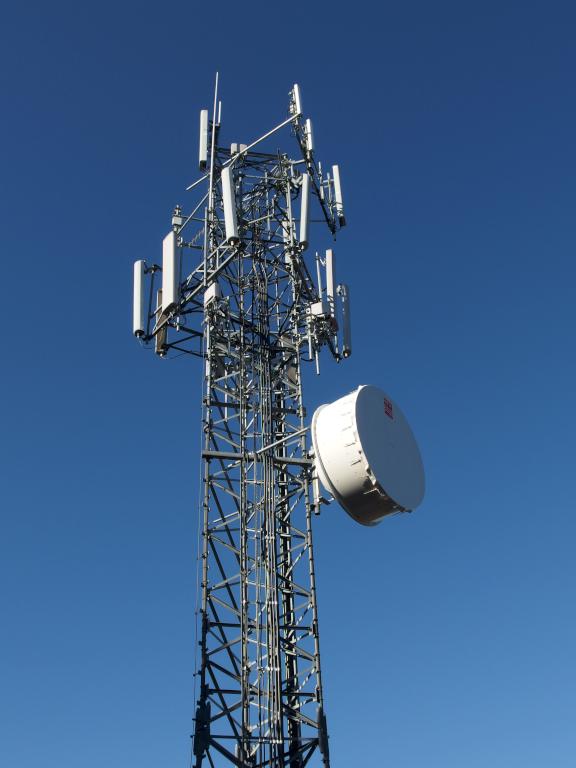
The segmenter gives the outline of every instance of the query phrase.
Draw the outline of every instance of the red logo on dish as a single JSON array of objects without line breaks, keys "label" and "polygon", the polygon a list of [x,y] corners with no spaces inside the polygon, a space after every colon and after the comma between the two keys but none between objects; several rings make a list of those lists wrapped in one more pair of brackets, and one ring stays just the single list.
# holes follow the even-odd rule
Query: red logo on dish
[{"label": "red logo on dish", "polygon": [[385,413],[389,418],[393,419],[393,407],[391,402],[386,398],[384,398],[384,409]]}]

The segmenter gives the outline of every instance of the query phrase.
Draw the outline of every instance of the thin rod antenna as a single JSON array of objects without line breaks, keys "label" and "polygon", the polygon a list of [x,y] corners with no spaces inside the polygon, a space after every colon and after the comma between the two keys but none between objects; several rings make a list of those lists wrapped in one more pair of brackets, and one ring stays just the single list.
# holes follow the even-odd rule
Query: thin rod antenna
[{"label": "thin rod antenna", "polygon": [[210,174],[209,203],[208,207],[209,209],[210,224],[212,225],[213,217],[214,193],[214,168],[215,150],[216,116],[218,93],[219,75],[216,71],[215,82],[212,126],[211,145]]},{"label": "thin rod antenna", "polygon": [[186,191],[190,191],[191,190],[195,187],[202,182],[206,180],[207,176],[205,175],[204,175],[188,186],[186,187]]}]

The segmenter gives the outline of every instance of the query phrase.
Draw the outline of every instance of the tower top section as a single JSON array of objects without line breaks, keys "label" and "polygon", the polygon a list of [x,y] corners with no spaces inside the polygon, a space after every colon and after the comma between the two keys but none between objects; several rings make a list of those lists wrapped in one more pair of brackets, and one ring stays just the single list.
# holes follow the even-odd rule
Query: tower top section
[{"label": "tower top section", "polygon": [[[338,361],[351,355],[350,300],[347,286],[337,282],[334,250],[324,248],[309,255],[314,239],[313,230],[318,223],[327,227],[332,239],[346,223],[340,170],[338,164],[325,169],[317,157],[311,118],[304,115],[301,88],[295,83],[288,93],[287,116],[264,134],[247,144],[223,142],[221,122],[222,106],[219,99],[217,75],[212,109],[201,108],[199,122],[198,165],[201,175],[185,188],[194,201],[190,206],[176,205],[171,218],[171,226],[163,241],[161,264],[141,259],[134,265],[134,300],[133,333],[145,344],[153,341],[156,353],[163,358],[173,352],[202,356],[202,324],[205,311],[214,301],[226,302],[235,289],[228,286],[230,275],[238,270],[238,259],[274,263],[290,284],[299,331],[298,338],[292,340],[303,360],[313,360],[319,372],[319,350],[325,346]],[[294,156],[284,151],[267,152],[268,138],[289,130],[296,143]]]}]

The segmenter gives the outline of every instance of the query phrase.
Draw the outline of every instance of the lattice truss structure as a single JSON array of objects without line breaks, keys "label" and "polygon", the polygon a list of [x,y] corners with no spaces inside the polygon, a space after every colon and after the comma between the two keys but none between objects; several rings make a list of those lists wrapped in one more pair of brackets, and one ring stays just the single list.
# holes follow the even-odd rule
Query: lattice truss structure
[{"label": "lattice truss structure", "polygon": [[[135,314],[135,331],[161,355],[179,351],[203,357],[205,368],[203,403],[203,492],[199,634],[200,654],[193,754],[196,768],[203,764],[303,768],[316,753],[326,767],[330,765],[322,689],[311,519],[321,503],[309,450],[301,371],[303,362],[318,359],[318,350],[325,345],[337,359],[349,352],[349,340],[340,348],[337,317],[338,291],[333,284],[331,251],[327,252],[329,272],[322,288],[321,258],[316,256],[317,274],[314,281],[305,260],[311,210],[333,235],[344,222],[339,180],[334,185],[334,172],[325,176],[315,159],[310,121],[303,121],[298,86],[291,91],[289,117],[269,134],[290,128],[299,151],[295,160],[282,152],[260,152],[262,139],[249,146],[219,147],[219,109],[216,98],[211,121],[204,110],[201,119],[200,165],[206,172],[190,189],[200,193],[198,202],[186,216],[177,206],[164,244],[163,267],[136,262],[135,305],[145,293],[144,282],[150,277],[150,307]],[[339,287],[346,311],[346,288]],[[154,289],[160,275],[162,287]]]}]

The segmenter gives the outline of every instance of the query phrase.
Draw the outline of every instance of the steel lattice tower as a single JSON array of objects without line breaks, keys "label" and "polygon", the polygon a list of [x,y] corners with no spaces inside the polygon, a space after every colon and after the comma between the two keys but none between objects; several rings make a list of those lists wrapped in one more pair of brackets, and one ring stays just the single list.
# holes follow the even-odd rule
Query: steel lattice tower
[{"label": "steel lattice tower", "polygon": [[[303,768],[317,751],[325,767],[329,766],[328,739],[324,712],[311,520],[321,504],[308,442],[308,426],[302,388],[302,362],[318,360],[318,350],[326,345],[337,360],[349,353],[349,340],[339,350],[336,303],[348,294],[344,286],[334,287],[331,250],[325,287],[321,287],[321,258],[316,256],[314,280],[304,257],[308,242],[309,199],[332,236],[344,223],[338,171],[324,175],[314,156],[311,122],[303,120],[298,86],[291,91],[289,118],[252,145],[219,146],[220,109],[215,92],[212,120],[205,109],[201,114],[200,165],[204,175],[188,188],[198,194],[198,202],[187,215],[177,206],[172,219],[172,230],[165,239],[162,266],[136,262],[134,332],[145,341],[154,340],[156,352],[163,356],[175,350],[199,356],[204,360],[202,529],[199,628],[200,654],[193,754],[196,768],[203,764]],[[259,143],[281,129],[291,129],[299,156],[295,159],[282,152],[263,153]],[[144,283],[150,281],[150,307],[143,309]]]}]

